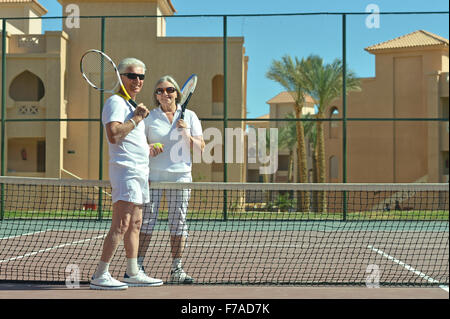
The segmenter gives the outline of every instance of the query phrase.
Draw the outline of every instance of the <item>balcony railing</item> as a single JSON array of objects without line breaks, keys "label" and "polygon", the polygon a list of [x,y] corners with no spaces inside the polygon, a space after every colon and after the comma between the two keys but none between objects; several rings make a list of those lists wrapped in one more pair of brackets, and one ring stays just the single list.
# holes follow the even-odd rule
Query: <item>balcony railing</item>
[{"label": "balcony railing", "polygon": [[9,53],[14,54],[37,53],[46,53],[46,40],[45,35],[11,35],[9,42]]},{"label": "balcony railing", "polygon": [[7,116],[11,119],[36,118],[45,118],[45,107],[40,104],[39,102],[35,101],[17,101],[11,105],[7,108],[8,112]]}]

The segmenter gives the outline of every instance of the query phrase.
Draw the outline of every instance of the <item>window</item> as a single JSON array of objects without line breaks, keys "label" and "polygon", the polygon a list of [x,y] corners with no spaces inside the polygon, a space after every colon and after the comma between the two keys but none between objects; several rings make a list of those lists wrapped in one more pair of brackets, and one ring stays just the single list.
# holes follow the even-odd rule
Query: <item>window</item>
[{"label": "window", "polygon": [[42,81],[39,77],[32,73],[28,71],[24,71],[15,78],[12,82],[10,86],[9,93],[11,97],[14,101],[40,101],[44,96],[45,92],[44,85]]},{"label": "window", "polygon": [[[329,124],[329,138],[337,138],[338,136],[338,132],[339,122],[337,121],[330,121]],[[330,110],[330,113],[329,118],[332,119],[338,118],[339,114],[339,111],[337,107],[333,106]]]},{"label": "window", "polygon": [[289,155],[279,155],[278,160],[278,170],[281,171],[288,171],[289,169]]}]

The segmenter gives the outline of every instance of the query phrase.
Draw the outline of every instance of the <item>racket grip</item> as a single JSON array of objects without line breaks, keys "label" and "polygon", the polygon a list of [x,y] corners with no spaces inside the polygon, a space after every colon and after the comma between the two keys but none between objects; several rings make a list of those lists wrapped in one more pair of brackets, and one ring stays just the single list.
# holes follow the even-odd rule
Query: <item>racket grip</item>
[{"label": "racket grip", "polygon": [[137,104],[134,100],[130,99],[127,101],[135,108],[137,108]]},{"label": "racket grip", "polygon": [[190,93],[187,98],[185,102],[183,103],[182,108],[181,119],[184,119],[185,110],[189,101],[192,96],[192,93]]}]

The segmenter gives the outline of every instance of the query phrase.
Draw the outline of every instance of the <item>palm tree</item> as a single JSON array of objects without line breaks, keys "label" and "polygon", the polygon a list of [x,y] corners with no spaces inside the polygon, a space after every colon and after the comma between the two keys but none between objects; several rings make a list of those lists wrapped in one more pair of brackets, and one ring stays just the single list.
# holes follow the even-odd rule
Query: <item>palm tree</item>
[{"label": "palm tree", "polygon": [[[323,59],[315,55],[310,55],[304,62],[301,69],[303,82],[307,93],[316,101],[316,105],[318,109],[316,116],[319,120],[325,118],[325,113],[333,101],[342,95],[343,79],[343,64],[341,60],[337,59],[330,64],[323,65]],[[317,141],[316,145],[317,149],[318,173],[318,182],[322,183],[326,182],[326,171],[325,148],[324,138],[323,121],[316,121]],[[346,92],[360,90],[360,83],[353,71],[349,70],[346,73]],[[327,206],[325,192],[320,192],[318,200],[318,208],[319,212],[325,212]]]},{"label": "palm tree", "polygon": [[[297,143],[297,138],[296,123],[292,121],[289,121],[286,126],[281,127],[279,131],[279,147],[288,149],[289,153],[288,177],[288,182],[293,184],[294,162],[294,150]],[[292,119],[296,116],[292,113],[288,113],[285,118],[288,119]]]},{"label": "palm tree", "polygon": [[[305,134],[306,138],[307,138],[312,155],[312,169],[313,175],[310,181],[312,183],[318,183],[318,170],[319,172],[318,163],[317,140],[317,132],[316,125],[314,121],[306,121],[304,124]],[[318,192],[314,191],[312,195],[312,199],[311,210],[316,212],[318,209],[317,204],[319,201]],[[315,118],[315,115],[307,114],[303,117],[306,119],[311,119]]]},{"label": "palm tree", "polygon": [[[312,180],[309,181],[312,183],[317,183],[318,180],[317,175],[317,146],[316,148],[317,142],[317,133],[316,126],[314,121],[305,121],[304,125],[305,135],[306,138],[308,142],[308,146],[311,150],[312,148],[312,160],[313,176]],[[309,113],[304,116],[304,119],[311,119],[315,118],[315,115],[309,114]]]},{"label": "palm tree", "polygon": [[[305,62],[296,58],[294,62],[290,56],[286,55],[280,61],[274,60],[267,73],[266,76],[282,85],[291,95],[294,99],[295,103],[295,117],[300,120],[302,116],[302,111],[305,101],[305,91],[306,87],[300,71],[301,65]],[[301,183],[307,182],[308,175],[307,171],[306,150],[303,125],[301,121],[296,121],[297,145],[297,161],[299,181]],[[303,211],[309,211],[310,204],[308,192],[304,192],[297,202],[300,205],[299,209]]]}]

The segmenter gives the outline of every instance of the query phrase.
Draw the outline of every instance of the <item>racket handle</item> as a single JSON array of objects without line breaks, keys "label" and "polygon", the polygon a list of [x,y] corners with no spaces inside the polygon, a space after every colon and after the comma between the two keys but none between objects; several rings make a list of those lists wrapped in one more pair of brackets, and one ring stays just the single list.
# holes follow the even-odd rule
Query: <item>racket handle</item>
[{"label": "racket handle", "polygon": [[137,104],[134,100],[130,99],[127,101],[135,108],[137,108]]},{"label": "racket handle", "polygon": [[190,99],[192,95],[192,93],[190,93],[186,99],[187,100],[183,103],[182,108],[181,119],[184,119],[185,110]]}]

